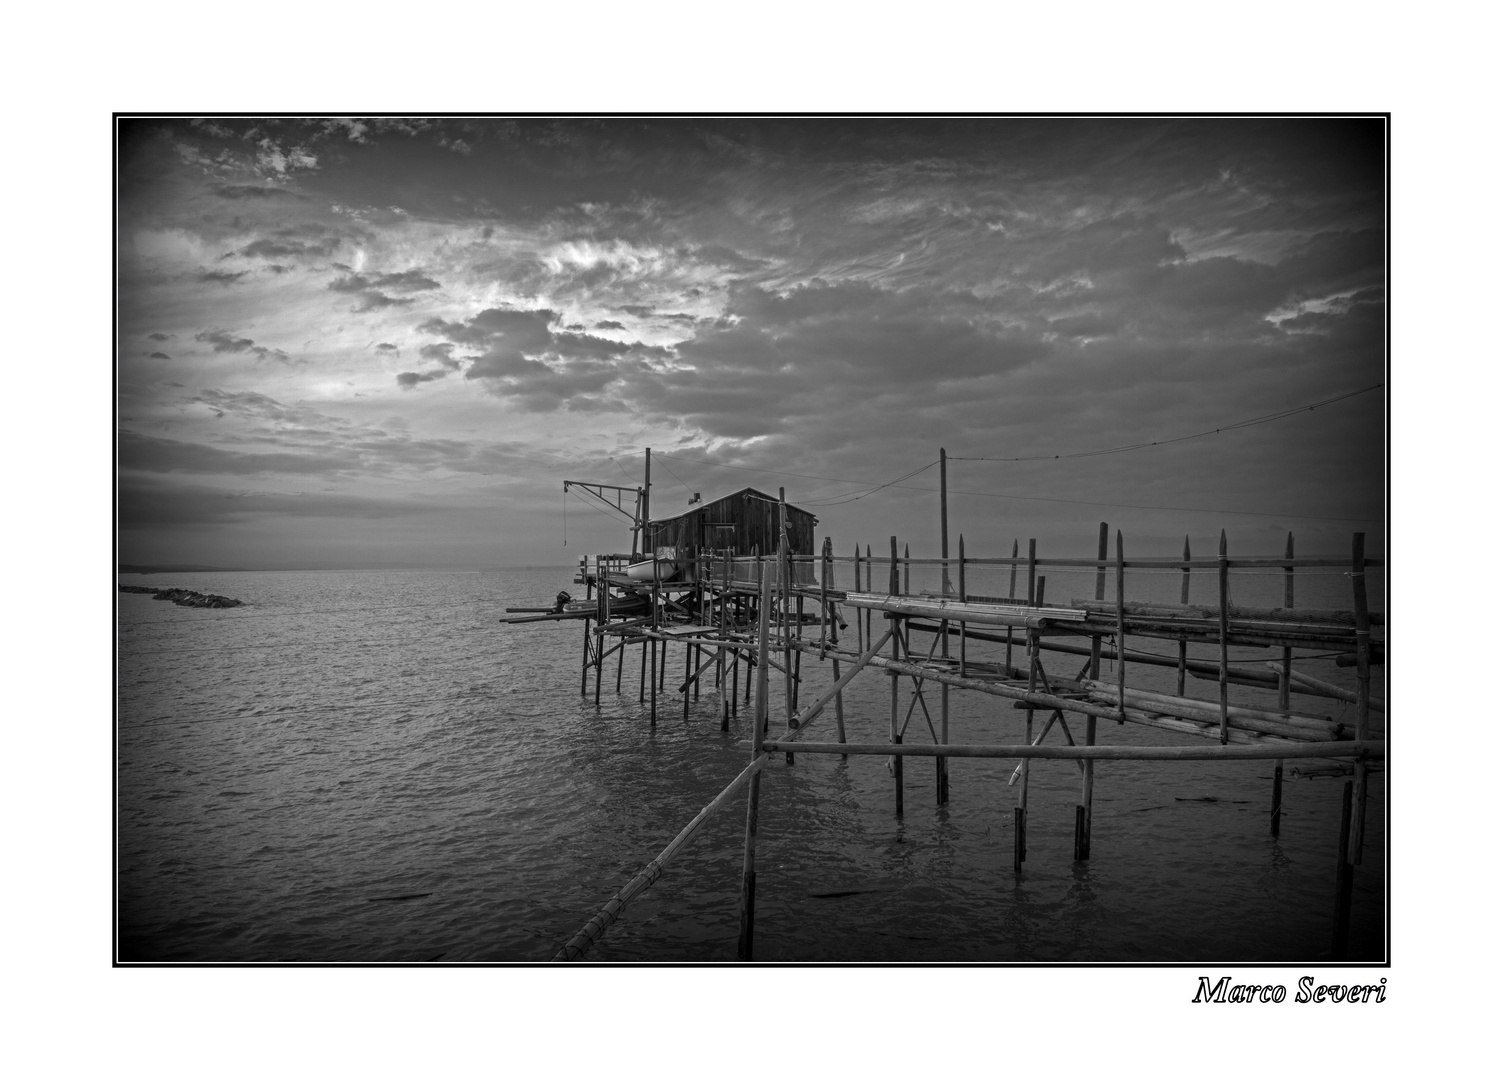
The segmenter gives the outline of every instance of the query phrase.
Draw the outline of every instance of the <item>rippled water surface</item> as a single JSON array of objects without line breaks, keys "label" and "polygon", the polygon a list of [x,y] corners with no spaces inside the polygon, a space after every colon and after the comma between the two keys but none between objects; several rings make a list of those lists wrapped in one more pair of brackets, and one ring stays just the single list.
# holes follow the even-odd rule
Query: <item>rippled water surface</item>
[{"label": "rippled water surface", "polygon": [[[121,959],[219,961],[545,961],[747,763],[748,708],[722,733],[720,698],[708,688],[687,712],[671,690],[654,728],[639,697],[640,649],[626,655],[619,697],[614,662],[608,663],[599,706],[580,692],[580,624],[499,625],[505,605],[546,605],[560,588],[575,590],[568,572],[294,572],[121,576],[121,584],[174,585],[241,598],[239,609],[186,609],[131,593],[118,596],[118,921]],[[802,755],[763,773],[758,854],[756,949],[759,960],[1315,962],[1330,950],[1341,781],[1285,780],[1282,836],[1269,837],[1271,763],[1098,763],[1091,860],[1071,859],[1078,767],[1063,760],[1032,764],[1027,864],[1020,876],[1012,868],[1015,761],[951,760],[951,803],[935,807],[933,761],[906,759],[905,816],[897,818],[885,758]],[[738,796],[588,954],[591,960],[730,960],[735,954],[745,800]],[[1366,858],[1355,876],[1351,958],[1383,959],[1385,775],[1371,783]],[[1022,741],[1023,714],[998,698],[951,694],[952,742]],[[851,741],[886,741],[889,680],[868,671],[845,695]],[[1194,742],[1168,733],[1103,722],[1100,741],[1145,744]],[[1350,686],[1351,670],[1310,662],[1308,672]],[[668,660],[669,684],[683,681],[684,653],[675,647]],[[1074,675],[1080,660],[1061,656],[1047,666]],[[830,678],[809,663],[803,673],[814,689]],[[1137,686],[1174,676],[1132,670]],[[1350,707],[1330,702],[1321,712],[1350,719]],[[908,739],[929,737],[916,711]],[[937,688],[925,693],[937,722]]]}]

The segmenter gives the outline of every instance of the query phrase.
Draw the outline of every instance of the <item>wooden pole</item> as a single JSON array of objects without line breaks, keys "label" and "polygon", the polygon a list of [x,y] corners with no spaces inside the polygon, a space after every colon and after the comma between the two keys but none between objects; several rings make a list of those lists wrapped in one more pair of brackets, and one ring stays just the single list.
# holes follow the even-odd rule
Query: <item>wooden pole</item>
[{"label": "wooden pole", "polygon": [[590,646],[589,642],[590,630],[590,620],[588,616],[584,620],[584,632],[581,677],[581,696],[585,695],[588,691],[588,676],[590,664]]},{"label": "wooden pole", "polygon": [[[958,538],[958,598],[961,603],[965,603],[967,595],[965,573],[965,549],[963,533]],[[967,649],[966,623],[962,621],[959,626],[960,632],[960,673],[963,677],[966,673]]]},{"label": "wooden pole", "polygon": [[[1365,575],[1365,533],[1355,533],[1353,537],[1351,578],[1356,629],[1357,665],[1356,740],[1365,741],[1369,735],[1371,675],[1371,635]],[[1364,760],[1358,759],[1354,768],[1349,850],[1349,860],[1353,866],[1362,864],[1368,778],[1368,767]]]},{"label": "wooden pole", "polygon": [[1036,539],[1030,538],[1028,549],[1027,580],[1028,590],[1028,606],[1037,606],[1035,595],[1037,566],[1036,561]]},{"label": "wooden pole", "polygon": [[1229,595],[1229,578],[1226,535],[1224,528],[1220,535],[1218,558],[1219,624],[1220,646],[1219,701],[1221,712],[1221,743],[1226,744],[1228,740],[1227,708],[1228,704],[1228,649],[1229,619],[1228,615]]},{"label": "wooden pole", "polygon": [[[1009,671],[1012,666],[1012,651],[1013,637],[1012,630],[1010,626],[1007,630],[1007,640],[1004,663],[1004,668]],[[1016,584],[1017,568],[1015,560],[1010,566],[1008,598],[1014,601]],[[1016,560],[1018,556],[1019,546],[1016,538],[1012,550],[1012,559]]]},{"label": "wooden pole", "polygon": [[1353,820],[1353,781],[1346,781],[1343,787],[1341,825],[1338,842],[1337,873],[1337,883],[1333,921],[1332,960],[1344,961],[1347,956],[1353,876],[1354,871],[1350,858],[1350,833]]},{"label": "wooden pole", "polygon": [[[872,583],[873,563],[871,547],[868,543],[866,554],[866,592],[872,592]],[[866,639],[869,643],[872,639],[872,613],[869,609],[866,613]]]},{"label": "wooden pole", "polygon": [[[744,836],[743,867],[737,954],[737,960],[750,961],[753,957],[753,931],[755,904],[755,855],[760,784],[760,771],[751,777],[748,789],[747,810]],[[756,704],[753,715],[752,755],[754,760],[761,755],[765,736],[768,708],[768,664],[758,663]],[[770,600],[770,580],[762,572],[759,561],[760,599],[758,634],[758,656],[766,658],[769,644]]]},{"label": "wooden pole", "polygon": [[[1019,873],[1026,858],[1026,838],[1029,778],[1028,758],[1022,763],[1022,781],[1014,816],[1014,870]],[[1028,689],[1030,693],[1035,692],[1038,667],[1038,632],[1030,628],[1026,633],[1028,660]],[[1034,709],[1030,703],[1025,714],[1025,743],[1033,744],[1033,733]],[[1032,563],[1033,542],[1030,540],[1030,595],[1033,587]]]},{"label": "wooden pole", "polygon": [[[837,741],[844,742],[846,738],[843,709],[843,694],[837,690],[835,702],[837,733]],[[832,648],[838,646],[839,622],[831,608],[829,626],[829,641]],[[831,538],[826,537],[824,550],[827,562],[827,573],[833,581],[833,548]],[[838,657],[832,655],[832,677],[836,684],[840,686],[840,662]]]},{"label": "wooden pole", "polygon": [[[1094,786],[1094,760],[1083,761],[1081,788],[1081,801],[1078,807],[1074,856],[1076,860],[1088,860],[1090,855]],[[1109,537],[1108,523],[1099,523],[1095,597],[1096,601],[1104,601]],[[1101,656],[1100,635],[1093,635],[1088,670],[1092,679],[1098,679]],[[1096,717],[1087,713],[1085,724],[1085,745],[1094,745],[1096,740]]]},{"label": "wooden pole", "polygon": [[[855,550],[853,563],[854,571],[854,591],[862,591],[861,574],[861,564],[860,545],[858,544]],[[859,610],[856,614],[857,646],[857,652],[864,651],[863,621],[862,614]]]},{"label": "wooden pole", "polygon": [[[1125,702],[1125,668],[1127,651],[1126,646],[1125,619],[1125,585],[1123,539],[1120,528],[1116,534],[1116,560],[1115,575],[1117,610],[1116,666],[1119,695],[1119,702]],[[1117,722],[1120,724],[1125,722],[1125,704]]]},{"label": "wooden pole", "polygon": [[[941,597],[949,597],[951,593],[949,571],[947,484],[946,470],[947,458],[943,446],[940,451],[941,529]],[[943,807],[948,801],[948,773],[947,758],[936,757],[936,804]],[[945,745],[949,740],[949,686],[941,683],[939,742]],[[948,669],[949,649],[949,620],[941,620],[941,655]]]},{"label": "wooden pole", "polygon": [[[1181,577],[1181,606],[1188,606],[1189,602],[1191,551],[1188,533],[1184,541],[1184,557],[1185,564]],[[1187,665],[1187,641],[1182,635],[1178,643],[1178,671],[1176,689],[1177,695],[1184,696]]]},{"label": "wooden pole", "polygon": [[[901,745],[902,741],[898,718],[899,706],[898,672],[890,670],[890,741],[895,745]],[[892,771],[894,783],[896,817],[903,817],[903,765],[901,756],[894,756],[892,760]],[[897,538],[893,535],[890,539],[891,555],[888,589],[889,595],[898,593],[897,548]],[[892,660],[900,661],[901,635],[899,629],[901,624],[897,615],[889,614],[893,631],[891,643]]]},{"label": "wooden pole", "polygon": [[[1279,837],[1282,812],[1282,796],[1284,773],[1284,761],[1278,760],[1274,766],[1272,802],[1270,813],[1270,834],[1275,837]],[[1285,645],[1282,649],[1282,668],[1280,672],[1278,695],[1278,706],[1281,711],[1288,711],[1290,704],[1290,688],[1292,665],[1292,649]],[[1290,610],[1294,609],[1294,538],[1291,530],[1286,537],[1285,557],[1292,563],[1285,569],[1284,607]]]}]

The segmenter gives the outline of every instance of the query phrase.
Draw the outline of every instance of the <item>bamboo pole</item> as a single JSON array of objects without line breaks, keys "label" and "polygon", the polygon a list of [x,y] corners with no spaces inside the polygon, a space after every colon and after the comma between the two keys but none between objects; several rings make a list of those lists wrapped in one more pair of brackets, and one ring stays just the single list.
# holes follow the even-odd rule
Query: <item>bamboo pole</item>
[{"label": "bamboo pole", "polygon": [[[1287,673],[1287,682],[1290,688],[1298,687],[1318,693],[1323,696],[1355,704],[1358,696],[1355,692],[1350,691],[1297,671],[1290,668]],[[1386,711],[1384,700],[1370,697],[1368,703],[1370,710],[1377,711]],[[1281,662],[1267,661],[1266,666],[1283,676],[1284,672]]]},{"label": "bamboo pole", "polygon": [[1219,628],[1220,640],[1220,657],[1219,700],[1221,711],[1221,737],[1224,744],[1227,740],[1227,732],[1228,686],[1227,681],[1229,656],[1227,639],[1229,633],[1228,610],[1229,599],[1228,595],[1229,585],[1227,561],[1227,546],[1225,530],[1220,533],[1218,564],[1218,583],[1220,606]]},{"label": "bamboo pole", "polygon": [[[1144,746],[1105,744],[1095,746],[1060,744],[968,744],[952,743],[942,747],[938,744],[918,742],[898,745],[887,743],[820,743],[768,740],[761,745],[769,754],[792,747],[802,753],[843,754],[863,756],[931,757],[941,755],[968,758],[1021,758],[1058,760],[1167,761],[1235,761],[1320,758],[1382,757],[1386,750],[1384,742],[1340,743],[1219,745],[1212,743],[1184,746]],[[743,740],[739,745],[745,747],[751,745]]]},{"label": "bamboo pole", "polygon": [[[1230,726],[1285,738],[1336,741],[1348,730],[1345,725],[1326,719],[1274,713],[1238,706],[1230,706],[1223,712],[1216,703],[1199,701],[1127,687],[1123,704],[1154,712],[1159,712],[1219,725],[1224,716]],[[1119,699],[1116,687],[1094,680],[1085,680],[1082,684],[1099,699],[1115,705]]]},{"label": "bamboo pole", "polygon": [[[1351,578],[1356,629],[1357,674],[1356,737],[1361,741],[1369,736],[1371,639],[1365,573],[1365,533],[1353,533]],[[1365,826],[1368,773],[1366,764],[1359,760],[1354,768],[1349,851],[1349,862],[1354,866],[1362,863]]]},{"label": "bamboo pole", "polygon": [[758,756],[685,826],[665,848],[613,896],[611,900],[568,941],[553,958],[554,962],[578,960],[612,923],[618,920],[628,903],[657,881],[665,868],[699,832],[707,821],[764,768],[769,756],[764,752]]},{"label": "bamboo pole", "polygon": [[[868,543],[866,554],[866,592],[872,592],[872,585],[873,564],[871,547]],[[872,612],[866,611],[866,638],[869,642],[872,637]]]},{"label": "bamboo pole", "polygon": [[[737,960],[750,961],[753,957],[753,938],[756,876],[755,861],[760,785],[760,770],[752,775],[749,782],[743,852],[743,868],[737,952]],[[768,715],[768,664],[758,664],[756,704],[753,715],[752,751],[754,760],[762,756]],[[768,649],[771,600],[770,583],[759,562],[760,589],[759,594],[758,655],[765,657]]]}]

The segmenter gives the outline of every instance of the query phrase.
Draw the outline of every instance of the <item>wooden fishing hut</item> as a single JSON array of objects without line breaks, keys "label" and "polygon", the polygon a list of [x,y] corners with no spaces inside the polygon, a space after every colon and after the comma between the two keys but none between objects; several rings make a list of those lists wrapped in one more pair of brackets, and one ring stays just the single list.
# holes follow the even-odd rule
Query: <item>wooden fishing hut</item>
[{"label": "wooden fishing hut", "polygon": [[[1286,765],[1291,776],[1346,776],[1337,848],[1331,958],[1345,959],[1354,867],[1363,861],[1368,778],[1386,763],[1386,699],[1373,692],[1373,668],[1384,663],[1383,613],[1369,610],[1367,575],[1385,564],[1367,555],[1364,534],[1354,533],[1350,558],[1295,558],[1292,533],[1282,555],[1229,555],[1224,531],[1215,556],[1192,557],[1187,537],[1182,555],[1126,558],[1120,531],[1113,550],[1107,523],[1101,523],[1095,559],[1044,557],[1030,539],[1025,556],[967,557],[963,536],[950,558],[943,449],[941,453],[941,558],[911,559],[892,536],[886,556],[836,557],[828,537],[819,555],[794,553],[788,504],[778,500],[777,551],[711,558],[702,545],[678,586],[698,605],[656,600],[643,639],[685,642],[684,708],[713,667],[724,731],[737,706],[737,669],[747,666],[747,701],[756,678],[749,765],[561,948],[555,960],[578,959],[723,805],[745,791],[746,811],[738,959],[752,959],[760,773],[780,754],[791,764],[795,753],[883,756],[891,760],[895,815],[903,815],[905,758],[934,757],[936,803],[949,803],[949,763],[968,758],[1014,759],[1013,869],[1020,874],[1028,855],[1029,764],[1049,758],[1076,764],[1080,793],[1073,807],[1075,860],[1090,859],[1095,762],[1265,761],[1275,765],[1267,828],[1278,836]],[[999,723],[1022,714],[1022,741],[956,744],[949,740],[949,694],[956,689],[1003,699]],[[889,676],[890,709],[884,741],[847,741],[841,691],[870,669]],[[1334,608],[1296,607],[1296,575],[1344,578],[1349,602]],[[1094,578],[1094,595],[1045,604],[1046,570]],[[1188,745],[1131,745],[1113,739],[1110,731],[1124,723],[1196,738]],[[693,537],[717,517],[687,514],[648,525],[649,537]],[[1324,656],[1356,671],[1353,689],[1315,678],[1295,665]],[[812,702],[800,706],[801,660],[831,663],[830,681]],[[1282,594],[1261,607],[1233,601],[1238,577]],[[1128,599],[1130,575],[1177,590],[1178,598]],[[1132,685],[1130,673],[1174,668],[1174,691]],[[1356,706],[1346,722],[1294,703],[1295,696]],[[803,736],[833,701],[835,740],[816,742]],[[590,652],[587,632],[585,672],[595,666],[597,702],[604,651]],[[917,708],[931,739],[904,742]],[[644,648],[643,681],[656,692],[664,678],[655,653],[651,680]],[[1237,698],[1239,686],[1277,695],[1273,704]],[[1266,652],[1262,663],[1233,663],[1232,649]],[[781,708],[774,710],[769,675],[776,670],[784,683]],[[1143,639],[1174,643],[1177,656],[1142,648]],[[1189,690],[1194,679],[1213,684],[1206,697]],[[856,629],[843,643],[843,608]],[[1204,600],[1191,604],[1193,577]],[[605,572],[606,596],[618,579]],[[1115,669],[1103,679],[1103,660]]]}]

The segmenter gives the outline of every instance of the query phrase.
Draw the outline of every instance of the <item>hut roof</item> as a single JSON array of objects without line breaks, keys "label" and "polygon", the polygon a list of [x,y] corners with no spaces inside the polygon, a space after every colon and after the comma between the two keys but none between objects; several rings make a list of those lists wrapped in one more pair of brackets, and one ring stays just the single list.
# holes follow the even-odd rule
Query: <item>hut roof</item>
[{"label": "hut roof", "polygon": [[[712,499],[704,499],[675,514],[664,517],[655,517],[650,520],[650,524],[666,523],[701,511],[712,505],[740,497],[754,497],[776,505],[780,500],[754,488],[747,487]],[[789,512],[801,514],[817,520],[813,513],[791,503],[786,503]]]}]

